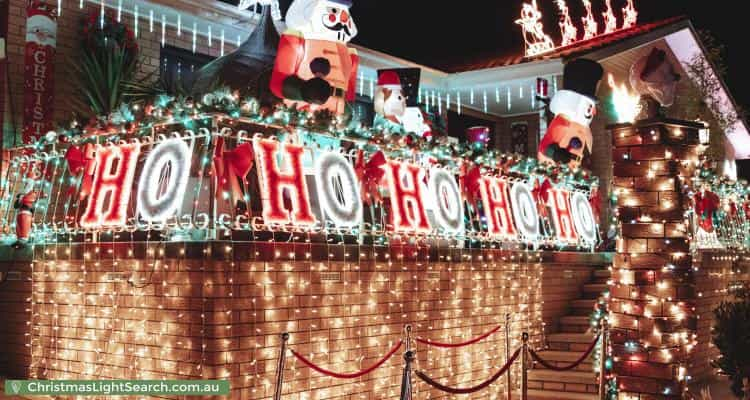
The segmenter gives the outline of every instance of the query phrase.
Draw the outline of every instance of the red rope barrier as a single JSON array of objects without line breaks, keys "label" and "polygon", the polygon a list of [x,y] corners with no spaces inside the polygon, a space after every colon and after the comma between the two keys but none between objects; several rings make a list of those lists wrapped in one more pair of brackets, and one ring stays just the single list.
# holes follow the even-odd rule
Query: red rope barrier
[{"label": "red rope barrier", "polygon": [[443,348],[457,348],[472,345],[481,341],[498,332],[501,328],[501,326],[498,326],[491,331],[480,336],[465,342],[452,344],[450,343],[446,343],[436,342],[428,339],[416,338],[415,340],[419,343],[431,346]]},{"label": "red rope barrier", "polygon": [[584,362],[591,354],[596,347],[596,346],[601,336],[600,334],[593,342],[583,355],[577,360],[571,364],[562,367],[554,366],[549,363],[541,358],[535,351],[531,350],[530,351],[531,356],[544,367],[551,370],[556,371],[567,371],[571,370],[575,368]]},{"label": "red rope barrier", "polygon": [[316,365],[300,354],[293,350],[291,350],[292,354],[301,362],[317,372],[330,377],[341,379],[354,379],[369,374],[381,366],[399,350],[404,343],[401,339],[383,358],[369,368],[353,373],[338,373],[330,371]]},{"label": "red rope barrier", "polygon": [[435,381],[420,371],[415,371],[415,374],[427,384],[443,392],[451,394],[471,394],[483,390],[494,382],[507,372],[507,371],[518,358],[522,350],[520,347],[502,368],[488,380],[470,388],[454,388],[443,385]]}]

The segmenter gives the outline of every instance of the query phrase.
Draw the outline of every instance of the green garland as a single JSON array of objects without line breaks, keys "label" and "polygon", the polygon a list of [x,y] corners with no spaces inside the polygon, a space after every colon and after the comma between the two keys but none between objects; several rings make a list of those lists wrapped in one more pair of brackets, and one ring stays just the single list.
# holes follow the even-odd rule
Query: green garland
[{"label": "green garland", "polygon": [[402,126],[378,117],[371,128],[348,116],[337,116],[326,110],[312,113],[282,104],[273,106],[263,105],[255,98],[243,98],[226,88],[203,95],[200,99],[159,95],[152,102],[139,102],[122,105],[110,115],[97,117],[85,124],[75,120],[49,134],[32,146],[38,150],[58,141],[64,142],[95,137],[107,140],[120,140],[135,137],[149,136],[156,125],[181,124],[187,128],[194,128],[195,121],[214,113],[225,114],[232,118],[242,118],[254,123],[284,127],[287,131],[298,130],[302,132],[324,134],[337,138],[364,141],[363,149],[372,151],[382,150],[393,157],[412,159],[416,154],[425,155],[446,166],[458,168],[465,159],[494,172],[498,170],[527,176],[533,174],[555,178],[556,182],[574,187],[590,187],[598,185],[598,179],[582,169],[574,171],[563,165],[548,165],[539,163],[534,159],[516,154],[506,154],[487,149],[486,145],[474,143],[457,143],[439,130],[426,138],[403,130]]}]

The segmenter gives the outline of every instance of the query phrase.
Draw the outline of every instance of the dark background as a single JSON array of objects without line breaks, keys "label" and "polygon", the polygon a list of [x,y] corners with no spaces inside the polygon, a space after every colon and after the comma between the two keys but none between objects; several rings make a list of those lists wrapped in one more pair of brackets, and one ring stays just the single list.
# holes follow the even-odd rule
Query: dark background
[{"label": "dark background", "polygon": [[[520,27],[513,22],[519,17],[523,0],[354,0],[352,11],[359,30],[355,43],[422,64],[440,68],[469,61],[473,58],[507,54],[522,54],[523,45]],[[726,80],[738,102],[746,109],[750,108],[750,94],[745,90],[750,84],[746,71],[750,71],[750,58],[746,53],[750,48],[747,32],[748,18],[740,2],[725,0],[702,1],[696,0],[634,0],[639,13],[639,22],[649,22],[680,15],[688,16],[698,30],[709,30],[727,49],[725,60],[729,70]],[[536,0],[545,17],[545,30],[559,42],[559,29],[557,23],[557,9],[554,0]],[[580,19],[584,14],[581,0],[567,0],[570,10],[580,32]],[[601,26],[605,0],[591,0]],[[621,10],[626,0],[611,0],[620,24],[622,20]],[[282,11],[286,10],[292,0],[280,0]]]}]

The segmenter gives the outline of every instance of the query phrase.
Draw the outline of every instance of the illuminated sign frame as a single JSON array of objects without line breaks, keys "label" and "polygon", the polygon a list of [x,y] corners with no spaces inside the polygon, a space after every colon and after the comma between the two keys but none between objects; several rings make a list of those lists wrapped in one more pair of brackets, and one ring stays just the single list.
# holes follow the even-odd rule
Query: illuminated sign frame
[{"label": "illuminated sign frame", "polygon": [[[204,129],[197,135],[191,132],[141,141],[136,140],[96,146],[93,156],[86,162],[84,175],[91,174],[92,187],[82,196],[64,196],[65,206],[35,216],[34,229],[48,237],[79,232],[157,230],[178,232],[209,229],[322,233],[466,240],[500,243],[592,248],[598,241],[598,231],[587,189],[566,184],[553,185],[547,205],[551,221],[544,224],[532,186],[537,176],[519,177],[486,173],[479,178],[479,211],[468,211],[459,183],[459,171],[430,163],[389,159],[382,165],[383,179],[379,183],[382,201],[371,207],[363,199],[361,176],[356,161],[357,148],[345,154],[337,150],[322,150],[317,146],[285,142],[259,135],[251,138],[225,130],[218,132]],[[214,147],[226,145],[228,151],[240,146],[252,147],[253,151],[243,154],[256,167],[240,178],[245,200],[251,200],[248,182],[253,180],[259,209],[237,210],[229,197],[215,190],[216,181],[207,155],[214,154]],[[8,199],[31,187],[38,191],[50,191],[39,199],[51,204],[88,177],[66,177],[51,176],[50,182],[30,183],[27,179],[5,182],[10,186],[0,203],[0,215],[13,215],[11,211],[3,210]],[[63,153],[16,157],[13,167],[30,164],[45,166],[66,162]],[[380,221],[372,220],[376,213]]]}]

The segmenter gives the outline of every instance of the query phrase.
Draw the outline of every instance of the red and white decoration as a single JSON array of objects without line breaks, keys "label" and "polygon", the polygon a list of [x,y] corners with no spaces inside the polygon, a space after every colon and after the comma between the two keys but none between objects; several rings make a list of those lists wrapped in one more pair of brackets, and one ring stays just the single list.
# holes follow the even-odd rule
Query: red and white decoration
[{"label": "red and white decoration", "polygon": [[24,115],[23,142],[28,143],[34,142],[53,129],[54,84],[54,59],[56,51],[57,26],[56,17],[56,11],[45,2],[34,0],[29,3],[27,10],[24,85]]},{"label": "red and white decoration", "polygon": [[294,0],[286,15],[287,31],[282,35],[270,84],[273,93],[290,105],[296,105],[311,111],[320,110],[328,110],[336,114],[343,114],[347,100],[351,102],[355,99],[359,58],[355,49],[346,44],[357,35],[357,29],[349,10],[352,4],[351,0]]},{"label": "red and white decoration", "polygon": [[[148,230],[162,230],[180,235],[185,231],[214,229],[321,233],[467,240],[590,248],[598,243],[598,227],[586,188],[553,183],[548,180],[540,187],[537,176],[526,178],[501,171],[486,171],[477,166],[465,165],[460,172],[430,161],[419,162],[389,158],[384,152],[322,150],[317,144],[304,145],[261,136],[252,137],[204,131],[199,134],[160,136],[154,140],[137,140],[99,145],[77,143],[54,155],[23,156],[14,160],[14,168],[24,171],[53,171],[46,166],[63,162],[59,171],[72,179],[59,179],[54,173],[46,178],[50,183],[31,197],[34,187],[15,187],[11,193],[18,202],[19,227],[18,238],[25,239],[32,235],[31,216],[36,198],[64,197],[68,205],[63,214],[45,213],[36,223],[48,233],[77,233]],[[230,197],[253,206],[245,209],[223,207]],[[210,162],[206,154],[215,154],[212,174],[202,172]],[[30,182],[38,182],[45,174],[36,172]],[[195,145],[201,141],[210,147]]]}]

